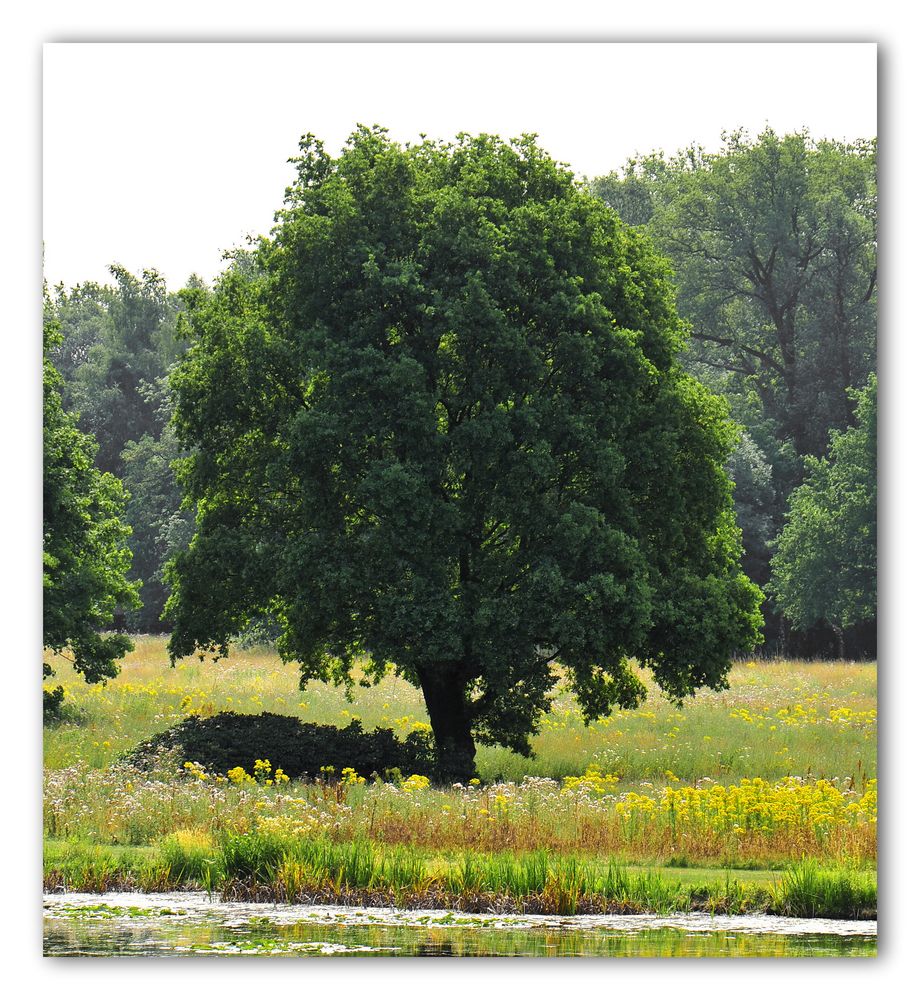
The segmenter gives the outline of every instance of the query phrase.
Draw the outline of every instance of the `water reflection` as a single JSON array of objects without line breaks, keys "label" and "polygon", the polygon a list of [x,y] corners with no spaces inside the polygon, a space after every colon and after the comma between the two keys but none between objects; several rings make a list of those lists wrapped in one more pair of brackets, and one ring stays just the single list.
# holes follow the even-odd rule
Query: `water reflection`
[{"label": "water reflection", "polygon": [[268,904],[222,904],[197,894],[112,894],[96,896],[46,896],[44,954],[52,956],[214,955],[298,956],[561,957],[770,957],[875,956],[876,950],[875,925],[829,921],[783,921],[777,918],[710,918],[697,915],[634,918],[482,917],[446,913],[273,906]]}]

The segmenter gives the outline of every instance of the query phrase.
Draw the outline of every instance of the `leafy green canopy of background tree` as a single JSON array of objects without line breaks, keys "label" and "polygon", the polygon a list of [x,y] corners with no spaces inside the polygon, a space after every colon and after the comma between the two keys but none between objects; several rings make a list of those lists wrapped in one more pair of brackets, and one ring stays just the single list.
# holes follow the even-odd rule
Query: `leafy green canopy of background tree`
[{"label": "leafy green canopy of background tree", "polygon": [[744,533],[745,571],[761,584],[770,579],[764,544],[779,533],[791,491],[803,481],[806,455],[824,456],[833,433],[852,424],[855,414],[851,390],[863,386],[876,365],[876,142],[813,141],[806,133],[778,136],[768,129],[754,141],[741,132],[726,137],[723,150],[710,154],[695,146],[669,159],[658,153],[631,160],[625,170],[594,181],[594,189],[629,223],[640,225],[674,266],[679,312],[691,322],[691,338],[683,358],[689,369],[730,401],[732,416],[749,430],[732,467],[746,482],[736,493],[738,519]]},{"label": "leafy green canopy of background tree", "polygon": [[58,288],[52,305],[63,339],[54,356],[65,380],[64,405],[70,411],[78,413],[81,429],[92,435],[100,447],[95,461],[99,468],[122,478],[125,470],[123,451],[128,442],[138,442],[146,434],[158,439],[166,418],[155,395],[150,392],[185,347],[175,336],[179,302],[177,294],[168,292],[163,279],[155,270],[145,270],[139,279],[118,264],[109,268],[115,280],[114,287],[89,282],[70,291]]},{"label": "leafy green canopy of background tree", "polygon": [[[76,668],[88,682],[102,681],[117,674],[116,660],[133,647],[127,636],[100,633],[112,625],[117,606],[130,607],[137,603],[136,586],[127,580],[132,555],[125,541],[131,530],[123,523],[125,497],[120,481],[94,466],[95,442],[76,427],[75,419],[63,409],[60,396],[61,378],[48,356],[62,341],[53,323],[46,320],[44,330],[43,397],[43,646],[59,654],[68,649]],[[51,676],[51,668],[45,663],[44,675]]]},{"label": "leafy green canopy of background tree", "polygon": [[771,464],[782,467],[781,482],[792,482],[802,469],[783,470],[779,457],[784,445],[795,456],[825,454],[831,429],[841,429],[853,422],[854,406],[849,390],[864,385],[876,362],[876,202],[875,142],[814,142],[805,134],[778,136],[768,129],[753,142],[741,132],[726,137],[724,150],[709,154],[694,146],[668,161],[655,155],[632,161],[624,172],[595,181],[595,190],[631,224],[644,224],[655,245],[674,263],[680,313],[691,321],[693,358],[721,377],[721,383],[738,397],[739,416],[752,430],[771,429],[758,444],[771,450]]},{"label": "leafy green canopy of background tree", "polygon": [[525,752],[556,679],[551,662],[561,665],[588,719],[638,703],[645,691],[626,658],[638,656],[669,695],[680,699],[703,685],[723,688],[733,652],[750,647],[758,637],[760,592],[739,571],[739,541],[723,464],[736,434],[721,403],[675,363],[682,339],[664,264],[649,245],[526,138],[509,145],[487,135],[401,148],[380,129],[358,128],[337,160],[309,135],[302,141],[296,179],[251,278],[230,270],[211,294],[186,293],[195,342],[173,375],[179,441],[192,451],[181,477],[197,509],[196,537],[172,565],[172,656],[206,649],[219,654],[252,616],[271,612],[283,626],[278,651],[301,664],[303,677],[348,683],[358,657],[368,654],[367,678],[380,679],[389,663],[423,691],[445,777],[467,777],[474,771],[474,737]]},{"label": "leafy green canopy of background tree", "polygon": [[877,509],[877,380],[873,375],[864,391],[854,394],[856,425],[832,436],[827,458],[808,460],[805,482],[791,494],[788,520],[779,537],[773,563],[772,589],[783,612],[799,627],[825,621],[838,631],[876,618]]},{"label": "leafy green canopy of background tree", "polygon": [[117,265],[112,265],[113,286],[88,282],[66,291],[60,286],[45,307],[62,332],[52,357],[63,377],[61,389],[65,409],[75,412],[80,428],[100,443],[95,460],[98,467],[121,478],[130,494],[125,515],[132,530],[132,577],[141,583],[140,605],[125,612],[128,628],[143,632],[163,631],[162,615],[167,595],[162,571],[168,556],[191,537],[191,517],[180,511],[181,494],[170,462],[179,456],[175,438],[168,425],[171,409],[165,375],[186,345],[176,336],[180,302],[177,294],[168,292],[161,276],[155,270],[145,270],[139,278]]}]

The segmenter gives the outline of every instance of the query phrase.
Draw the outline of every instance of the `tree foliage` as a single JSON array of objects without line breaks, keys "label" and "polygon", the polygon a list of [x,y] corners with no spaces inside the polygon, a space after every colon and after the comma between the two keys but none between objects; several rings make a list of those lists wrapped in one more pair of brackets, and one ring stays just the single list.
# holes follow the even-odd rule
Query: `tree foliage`
[{"label": "tree foliage", "polygon": [[774,535],[773,522],[776,500],[771,469],[762,451],[745,430],[741,435],[726,464],[726,470],[734,486],[733,496],[737,522],[742,534],[742,566],[747,576],[758,584],[764,584],[769,577],[770,545]]},{"label": "tree foliage", "polygon": [[801,475],[801,463],[789,462],[791,455],[824,454],[832,431],[852,424],[854,412],[849,389],[864,384],[876,361],[876,176],[874,140],[850,144],[812,140],[805,132],[779,137],[768,129],[754,141],[742,132],[728,135],[722,152],[708,153],[694,146],[668,161],[658,154],[632,161],[623,172],[596,181],[596,190],[633,222],[644,224],[657,245],[674,264],[680,312],[692,323],[692,358],[717,376],[715,385],[737,396],[735,416],[748,426],[769,425],[759,446],[773,446],[767,460],[778,469],[785,494]]},{"label": "tree foliage", "polygon": [[[131,576],[140,582],[141,605],[127,613],[127,626],[138,632],[163,631],[162,615],[167,594],[162,574],[165,561],[175,548],[188,543],[190,516],[180,510],[181,494],[170,462],[179,455],[174,435],[168,429],[171,409],[166,378],[169,367],[186,347],[177,332],[180,303],[178,294],[168,292],[161,276],[155,270],[146,270],[138,277],[117,265],[111,267],[115,285],[82,284],[68,291],[60,286],[47,308],[62,333],[52,355],[63,377],[62,391],[65,408],[74,409],[80,428],[99,442],[95,465],[123,480],[130,494],[125,515],[133,531]],[[194,277],[189,283],[193,287],[202,287]]]},{"label": "tree foliage", "polygon": [[724,686],[732,651],[749,647],[757,636],[759,592],[738,570],[739,545],[723,463],[735,437],[722,404],[676,365],[682,335],[664,265],[648,244],[539,150],[531,136],[509,145],[487,135],[400,148],[379,128],[359,128],[336,160],[311,136],[302,141],[297,178],[253,275],[227,271],[212,294],[187,293],[194,344],[174,373],[179,441],[191,450],[181,478],[197,509],[196,537],[172,565],[173,656],[205,648],[220,653],[251,616],[271,613],[282,623],[281,654],[300,663],[303,677],[345,682],[364,653],[368,678],[380,679],[389,663],[423,690],[445,776],[472,773],[475,736],[525,752],[561,666],[588,719],[638,702],[645,692],[627,659],[638,656],[669,695],[681,699],[703,685]]},{"label": "tree foliage", "polygon": [[99,443],[96,466],[121,478],[124,472],[123,450],[129,441],[139,441],[146,433],[157,439],[163,428],[164,415],[156,397],[148,391],[163,376],[184,347],[176,337],[178,298],[167,291],[163,278],[154,270],[144,270],[139,278],[117,264],[109,268],[115,280],[114,287],[88,283],[68,292],[58,287],[52,306],[63,337],[54,357],[61,362],[65,376],[64,401],[66,408],[77,413],[81,428]]},{"label": "tree foliage", "polygon": [[[712,154],[694,146],[669,159],[658,153],[633,159],[624,170],[596,180],[593,188],[627,221],[641,226],[673,264],[680,312],[690,321],[691,337],[683,357],[688,369],[729,400],[733,418],[744,426],[770,471],[775,501],[758,500],[756,518],[768,517],[753,530],[752,509],[743,497],[750,483],[736,485],[737,514],[745,533],[745,567],[760,584],[769,578],[764,542],[779,533],[792,491],[802,482],[809,456],[824,456],[835,433],[854,424],[853,388],[865,385],[876,364],[876,141],[851,142],[813,141],[805,132],[780,137],[769,129],[753,140],[742,132],[726,136],[723,149]],[[772,641],[778,640],[779,618],[771,612]]]},{"label": "tree foliage", "polygon": [[158,439],[146,433],[138,442],[128,442],[122,454],[125,462],[124,484],[129,494],[126,510],[127,522],[134,526],[132,573],[140,582],[140,607],[128,616],[129,626],[141,632],[150,633],[167,631],[162,617],[168,595],[168,589],[164,574],[166,564],[172,555],[187,547],[193,532],[193,518],[190,511],[182,510],[182,496],[173,465],[181,456],[174,431],[167,426]]},{"label": "tree foliage", "polygon": [[[46,319],[44,333],[43,400],[43,597],[43,646],[59,654],[68,649],[76,669],[89,682],[102,681],[117,674],[116,660],[133,646],[125,635],[100,633],[112,625],[117,607],[136,604],[136,587],[126,579],[132,558],[126,540],[131,531],[123,522],[125,495],[120,482],[112,474],[100,472],[93,463],[95,443],[77,428],[75,419],[63,409],[60,395],[61,379],[49,357],[61,340],[53,322]],[[45,663],[45,677],[53,672]]]},{"label": "tree foliage", "polygon": [[873,376],[864,390],[853,395],[857,423],[845,432],[833,434],[827,458],[809,460],[805,482],[792,493],[787,521],[777,541],[771,588],[783,612],[799,627],[825,621],[837,631],[876,619],[877,507],[877,379]]}]

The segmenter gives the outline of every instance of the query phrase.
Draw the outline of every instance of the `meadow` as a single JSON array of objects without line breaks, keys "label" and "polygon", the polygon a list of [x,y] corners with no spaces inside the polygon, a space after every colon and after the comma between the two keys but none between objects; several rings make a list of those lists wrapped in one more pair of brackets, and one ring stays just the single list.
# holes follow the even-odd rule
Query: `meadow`
[{"label": "meadow", "polygon": [[356,687],[350,703],[342,690],[315,683],[300,692],[296,665],[283,665],[271,649],[234,650],[227,661],[185,660],[170,669],[163,638],[141,636],[118,677],[104,686],[87,686],[61,657],[52,663],[65,690],[64,716],[44,729],[46,884],[49,888],[214,886],[226,895],[267,893],[270,898],[334,898],[435,900],[462,909],[501,897],[510,906],[566,912],[576,908],[767,909],[799,913],[825,898],[822,912],[864,913],[873,907],[876,842],[876,666],[872,663],[747,661],[734,665],[728,691],[704,691],[679,708],[667,702],[651,683],[645,705],[586,726],[562,683],[527,758],[500,748],[479,748],[479,780],[447,788],[432,788],[424,777],[407,775],[392,781],[364,781],[336,760],[323,781],[297,782],[263,764],[229,775],[208,774],[192,761],[164,761],[160,771],[138,772],[119,758],[141,740],[194,714],[270,711],[320,723],[391,727],[399,735],[428,728],[421,693],[391,673],[375,688]]}]

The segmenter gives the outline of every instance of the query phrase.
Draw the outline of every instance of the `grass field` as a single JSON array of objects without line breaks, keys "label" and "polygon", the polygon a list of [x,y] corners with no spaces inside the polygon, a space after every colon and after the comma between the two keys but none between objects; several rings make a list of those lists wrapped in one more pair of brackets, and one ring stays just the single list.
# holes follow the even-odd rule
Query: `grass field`
[{"label": "grass field", "polygon": [[[798,913],[808,902],[791,903],[796,885],[810,899],[823,884],[824,912],[865,912],[873,895],[876,846],[876,667],[866,663],[750,661],[735,665],[726,692],[703,692],[678,710],[649,685],[650,697],[641,709],[585,726],[570,695],[561,684],[528,759],[500,748],[481,747],[476,758],[482,782],[438,790],[420,781],[364,783],[337,772],[324,782],[236,783],[218,775],[137,772],[118,763],[120,754],[190,714],[272,711],[312,722],[392,727],[400,736],[428,725],[420,693],[392,674],[373,689],[356,688],[352,704],[340,690],[315,683],[300,692],[296,665],[283,665],[269,649],[236,651],[225,662],[187,660],[170,669],[163,639],[139,636],[118,677],[104,687],[85,685],[62,658],[53,663],[66,694],[65,718],[44,730],[46,881],[80,886],[214,884],[226,892],[257,885],[281,898],[311,892],[406,893],[449,901],[505,885],[514,900],[529,898],[534,907],[608,906],[762,908]],[[745,870],[736,887],[722,869]],[[821,868],[801,868],[803,856]],[[248,850],[252,866],[238,867]],[[335,852],[352,851],[348,864]]]},{"label": "grass field", "polygon": [[[734,666],[728,691],[702,691],[679,710],[665,700],[648,676],[649,698],[638,711],[622,712],[586,727],[570,694],[561,689],[533,744],[535,757],[530,760],[503,748],[481,747],[476,763],[483,781],[519,781],[526,776],[562,777],[582,774],[591,763],[620,776],[621,787],[665,781],[668,771],[686,785],[707,777],[721,780],[759,777],[771,782],[792,775],[861,780],[876,777],[876,667],[874,663],[747,661]],[[230,658],[217,662],[186,659],[170,669],[163,638],[140,636],[134,651],[124,658],[121,674],[105,686],[86,685],[63,658],[51,657],[73,721],[45,731],[44,766],[54,769],[82,762],[94,768],[104,767],[145,737],[169,727],[191,713],[210,714],[224,710],[257,713],[267,711],[296,716],[306,721],[344,725],[358,717],[366,729],[384,725],[403,735],[428,723],[421,692],[392,674],[374,688],[355,688],[355,703],[346,703],[343,690],[312,681],[305,691],[298,690],[299,673],[295,664],[284,665],[271,650],[232,651]]]}]

